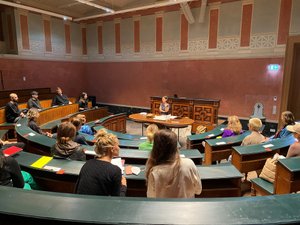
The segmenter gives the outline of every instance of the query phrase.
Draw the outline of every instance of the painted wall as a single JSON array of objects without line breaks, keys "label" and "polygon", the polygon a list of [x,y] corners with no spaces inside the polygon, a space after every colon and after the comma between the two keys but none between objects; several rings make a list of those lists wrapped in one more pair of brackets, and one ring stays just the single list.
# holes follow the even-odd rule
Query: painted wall
[{"label": "painted wall", "polygon": [[[97,96],[97,100],[101,102],[137,106],[150,107],[149,96],[164,95],[168,95],[173,96],[175,93],[183,97],[221,99],[220,115],[230,115],[234,114],[244,117],[249,117],[253,111],[253,107],[256,102],[261,102],[265,107],[265,114],[268,119],[276,119],[277,114],[272,114],[272,106],[279,108],[280,96],[282,77],[282,70],[277,74],[271,74],[267,71],[266,66],[271,63],[283,64],[283,58],[275,58],[273,59],[250,59],[228,60],[224,59],[216,60],[199,60],[177,61],[151,62],[131,62],[89,63],[87,68],[89,93]],[[272,100],[274,96],[278,97],[277,103]]]},{"label": "painted wall", "polygon": [[[285,49],[285,45],[282,41],[282,34],[287,28],[290,35],[300,34],[300,26],[299,15],[300,7],[299,0],[249,0],[245,1],[232,1],[222,4],[216,3],[207,5],[204,23],[198,23],[200,1],[191,4],[196,23],[188,24],[184,21],[179,7],[172,7],[164,12],[152,10],[94,21],[84,24],[78,24],[19,10],[15,11],[16,28],[19,54],[15,59],[4,59],[0,61],[5,79],[6,88],[44,87],[49,86],[53,88],[58,85],[62,86],[68,95],[73,96],[86,89],[90,95],[96,95],[99,102],[132,106],[149,107],[149,97],[153,95],[172,95],[176,92],[179,96],[221,99],[220,115],[227,115],[236,114],[243,117],[247,117],[252,114],[254,103],[261,102],[265,105],[265,116],[270,120],[276,120],[278,116],[277,111],[280,101],[282,77]],[[285,22],[287,17],[291,16],[290,23],[280,29],[282,1],[287,7],[291,3],[291,10],[283,10]],[[21,19],[23,24],[28,25],[29,49],[23,49],[24,30],[21,26]],[[279,63],[282,69],[275,74],[268,74],[266,68],[269,63]],[[83,29],[86,29],[87,54],[83,54]],[[45,51],[46,37],[50,40],[52,51]],[[50,33],[45,31],[44,20],[50,21]],[[66,25],[70,27],[70,39],[66,40]],[[66,54],[66,44],[68,40],[71,45],[71,52]],[[157,51],[156,44],[162,39],[162,50]],[[99,53],[98,46],[100,40],[103,47],[103,53]],[[245,37],[250,41],[245,45],[240,44]],[[133,51],[136,44],[140,45],[139,51]],[[248,33],[242,30],[243,25],[249,29]],[[27,76],[27,82],[22,81],[23,74]],[[214,48],[210,46],[211,41],[216,41]],[[121,53],[116,53],[118,44]],[[272,101],[277,96],[277,102]],[[213,26],[215,33],[210,30]],[[180,48],[187,45],[187,49]],[[134,33],[137,27],[139,32]],[[159,32],[162,36],[157,38]]]},{"label": "painted wall", "polygon": [[[3,78],[4,88],[5,90],[18,89],[34,88],[45,87],[51,87],[53,92],[57,86],[61,87],[66,95],[74,97],[77,97],[82,91],[87,90],[85,79],[83,75],[85,70],[85,64],[77,62],[44,61],[33,60],[11,59],[0,59],[0,66]],[[25,77],[25,81],[24,82],[23,77]],[[0,87],[2,91],[2,86],[0,86]]]}]

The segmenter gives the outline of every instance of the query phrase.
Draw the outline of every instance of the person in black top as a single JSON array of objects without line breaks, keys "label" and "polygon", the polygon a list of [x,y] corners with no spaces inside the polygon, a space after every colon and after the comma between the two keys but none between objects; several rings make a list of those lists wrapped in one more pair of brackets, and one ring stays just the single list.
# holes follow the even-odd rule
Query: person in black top
[{"label": "person in black top", "polygon": [[75,193],[80,194],[96,195],[109,196],[125,196],[126,191],[127,187],[126,179],[122,175],[121,169],[111,163],[112,158],[119,156],[119,142],[116,136],[112,134],[108,133],[103,129],[97,132],[97,141],[95,145],[95,151],[97,155],[97,158],[88,160],[81,169],[77,183],[75,189]]},{"label": "person in black top", "polygon": [[80,120],[81,119],[75,118],[73,118],[72,121],[71,121],[74,126],[75,126],[76,130],[76,134],[74,140],[76,142],[79,144],[84,145],[88,145],[88,144],[84,136],[80,134],[79,135],[79,131],[81,128],[82,124]]},{"label": "person in black top", "polygon": [[45,135],[49,137],[52,137],[52,134],[48,132],[43,132],[39,126],[37,124],[37,120],[39,116],[39,114],[38,109],[34,108],[31,108],[27,113],[28,122],[28,126],[34,131],[40,134]]},{"label": "person in black top", "polygon": [[80,97],[78,102],[79,106],[79,111],[87,110],[88,108],[88,97],[87,93],[83,92],[82,93]]},{"label": "person in black top", "polygon": [[28,100],[27,104],[27,108],[29,109],[34,108],[41,110],[42,108],[40,104],[40,102],[38,98],[38,92],[34,91],[32,91],[31,94],[32,97]]},{"label": "person in black top", "polygon": [[18,163],[15,159],[9,156],[10,157],[5,157],[2,151],[0,151],[0,185],[6,186],[10,186],[19,188],[23,188],[24,186],[24,181],[19,164]]},{"label": "person in black top", "polygon": [[70,102],[67,96],[62,93],[62,89],[59,87],[58,86],[56,90],[57,94],[54,97],[52,101],[52,106],[61,105],[65,105],[72,104],[72,102]]},{"label": "person in black top", "polygon": [[25,116],[23,112],[18,108],[18,98],[17,94],[13,93],[11,93],[10,96],[10,102],[8,102],[5,108],[5,111],[6,121],[10,123],[14,123],[18,121],[21,118]]}]

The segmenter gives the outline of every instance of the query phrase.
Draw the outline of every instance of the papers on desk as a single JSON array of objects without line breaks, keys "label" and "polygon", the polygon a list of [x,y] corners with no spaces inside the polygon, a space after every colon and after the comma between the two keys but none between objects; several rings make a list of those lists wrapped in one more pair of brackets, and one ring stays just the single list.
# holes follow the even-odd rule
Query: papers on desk
[{"label": "papers on desk", "polygon": [[140,112],[140,115],[145,115],[146,117],[147,113],[148,112]]},{"label": "papers on desk", "polygon": [[152,119],[156,120],[160,120],[163,121],[177,118],[177,116],[165,115],[158,115],[160,116],[156,116]]},{"label": "papers on desk", "polygon": [[141,171],[142,170],[138,167],[129,165],[125,167],[125,174],[128,175],[133,175],[131,174],[138,175]]},{"label": "papers on desk", "polygon": [[267,144],[262,146],[265,148],[269,148],[275,146],[272,144]]},{"label": "papers on desk", "polygon": [[34,136],[37,135],[31,132],[27,134],[30,136]]},{"label": "papers on desk", "polygon": [[30,165],[33,167],[42,169],[40,168],[42,168],[53,159],[53,157],[43,156],[41,158],[36,161],[32,164]]},{"label": "papers on desk", "polygon": [[219,129],[222,131],[224,131],[224,128]]},{"label": "papers on desk", "polygon": [[184,154],[180,154],[181,159],[182,158],[185,158],[185,155]]},{"label": "papers on desk", "polygon": [[8,148],[4,150],[3,149],[3,153],[5,157],[12,156],[23,150],[24,149],[14,146],[12,146]]},{"label": "papers on desk", "polygon": [[20,124],[16,124],[17,127],[20,127],[22,125]]},{"label": "papers on desk", "polygon": [[146,140],[148,138],[146,137],[140,137],[141,140]]},{"label": "papers on desk", "polygon": [[93,150],[86,150],[83,152],[87,155],[96,155],[95,151]]},{"label": "papers on desk", "polygon": [[206,136],[211,137],[216,136],[213,134],[210,134]]},{"label": "papers on desk", "polygon": [[222,145],[226,144],[226,142],[217,142],[216,145]]},{"label": "papers on desk", "polygon": [[49,170],[55,172],[57,172],[61,170],[62,169],[57,167],[51,166],[47,166],[47,165],[43,167],[44,169]]},{"label": "papers on desk", "polygon": [[122,160],[119,156],[118,158],[113,158],[111,162],[112,164],[118,166],[121,170],[123,175],[124,173],[124,162],[126,161]]}]

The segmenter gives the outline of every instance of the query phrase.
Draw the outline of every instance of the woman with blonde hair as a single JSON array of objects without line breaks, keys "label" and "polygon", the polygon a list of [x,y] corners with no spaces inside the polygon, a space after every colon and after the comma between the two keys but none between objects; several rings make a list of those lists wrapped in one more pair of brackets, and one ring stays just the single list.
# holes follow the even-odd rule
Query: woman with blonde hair
[{"label": "woman with blonde hair", "polygon": [[154,198],[194,198],[196,194],[200,194],[202,190],[201,180],[197,169],[193,161],[187,158],[180,158],[179,152],[177,146],[177,135],[173,132],[169,130],[159,130],[154,135],[154,144],[148,160],[146,164],[147,195],[147,197]]},{"label": "woman with blonde hair", "polygon": [[73,141],[76,134],[76,129],[74,125],[70,122],[62,122],[58,128],[57,133],[57,139],[56,144],[52,146],[51,151],[52,155],[57,158],[63,158],[73,160],[85,161],[86,160],[86,156],[85,155],[84,150],[81,146],[81,145]]},{"label": "woman with blonde hair", "polygon": [[153,146],[153,144],[154,134],[159,130],[157,125],[155,124],[151,124],[147,127],[146,131],[147,141],[140,144],[139,145],[139,149],[142,150],[152,150]]},{"label": "woman with blonde hair", "polygon": [[108,196],[125,196],[126,190],[126,179],[122,175],[121,169],[111,163],[113,157],[119,156],[119,142],[116,136],[112,134],[108,133],[103,129],[98,131],[96,137],[97,141],[96,141],[94,150],[97,156],[95,159],[88,160],[84,165],[81,170],[79,176],[76,186],[75,192],[79,194],[99,195]]},{"label": "woman with blonde hair", "polygon": [[39,112],[37,108],[31,108],[27,113],[28,122],[28,126],[34,131],[40,134],[45,135],[49,137],[52,137],[52,134],[48,132],[43,132],[39,126],[37,124],[37,120],[39,116]]},{"label": "woman with blonde hair", "polygon": [[222,133],[222,138],[238,135],[242,133],[243,132],[242,127],[242,126],[238,117],[234,115],[235,116],[229,116],[227,122],[228,120],[227,128],[225,128],[223,134]]}]

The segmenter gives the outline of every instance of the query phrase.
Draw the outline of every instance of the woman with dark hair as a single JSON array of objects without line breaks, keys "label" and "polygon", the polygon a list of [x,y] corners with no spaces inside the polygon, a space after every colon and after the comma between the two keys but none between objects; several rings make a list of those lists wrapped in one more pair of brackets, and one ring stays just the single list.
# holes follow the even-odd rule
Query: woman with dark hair
[{"label": "woman with dark hair", "polygon": [[82,92],[82,93],[79,98],[78,105],[79,103],[79,110],[82,111],[88,109],[88,96],[86,92]]},{"label": "woman with dark hair", "polygon": [[79,194],[99,195],[108,196],[125,196],[126,190],[126,179],[122,175],[121,169],[111,163],[113,157],[119,156],[119,142],[116,136],[112,134],[108,133],[103,129],[99,130],[96,136],[97,140],[95,144],[95,151],[97,155],[97,158],[88,160],[82,168],[80,172],[78,180],[76,186],[75,192]]},{"label": "woman with dark hair", "polygon": [[10,186],[19,188],[23,188],[24,186],[24,179],[23,179],[20,167],[17,161],[13,158],[9,156],[10,157],[5,157],[2,151],[0,151],[0,185],[6,186]]},{"label": "woman with dark hair", "polygon": [[154,136],[154,144],[148,160],[146,164],[147,195],[147,197],[156,198],[194,198],[196,194],[200,194],[202,190],[201,180],[197,169],[193,161],[187,158],[180,158],[179,152],[177,146],[177,135],[173,132],[169,130],[158,130]]},{"label": "woman with dark hair", "polygon": [[83,161],[87,160],[83,149],[80,144],[77,143],[73,141],[76,134],[76,129],[74,125],[72,123],[68,122],[62,122],[58,128],[57,133],[57,139],[56,144],[52,146],[51,151],[52,155],[57,158],[66,158],[66,159]]},{"label": "woman with dark hair", "polygon": [[80,130],[82,125],[81,120],[75,117],[76,118],[71,119],[73,120],[71,121],[74,126],[75,126],[76,130],[76,134],[74,140],[76,142],[79,144],[84,145],[88,145],[88,144],[84,136],[80,134],[79,135],[79,130]]}]

